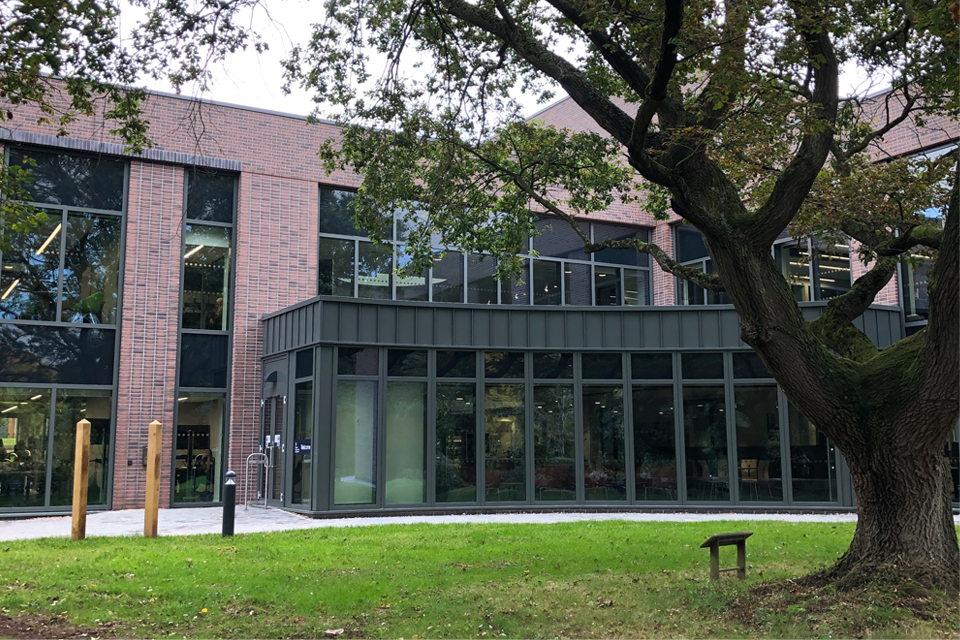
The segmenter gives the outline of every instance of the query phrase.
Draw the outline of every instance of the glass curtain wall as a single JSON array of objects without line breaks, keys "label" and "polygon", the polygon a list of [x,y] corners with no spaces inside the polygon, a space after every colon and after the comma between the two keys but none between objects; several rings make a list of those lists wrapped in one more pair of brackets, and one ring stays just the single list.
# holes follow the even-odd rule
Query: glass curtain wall
[{"label": "glass curtain wall", "polygon": [[741,502],[782,502],[784,498],[782,477],[781,444],[777,389],[775,385],[751,385],[739,384],[734,387],[735,413],[734,417],[737,447],[737,459],[739,483],[739,498]]},{"label": "glass curtain wall", "polygon": [[0,509],[67,509],[71,504],[77,421],[87,418],[92,424],[88,505],[108,505],[112,446],[116,342],[121,296],[121,275],[127,163],[121,159],[46,151],[8,145],[5,162],[28,170],[34,179],[27,189],[27,199],[38,211],[35,219],[13,228],[0,229],[4,251],[0,251]]},{"label": "glass curtain wall", "polygon": [[834,446],[796,407],[788,403],[790,449],[793,502],[834,502],[838,501],[836,451]]},{"label": "glass curtain wall", "polygon": [[534,431],[535,501],[576,501],[576,449],[574,388],[572,384],[535,384],[533,388],[534,416]]},{"label": "glass curtain wall", "polygon": [[334,453],[334,505],[354,505],[375,504],[378,475],[378,395],[379,349],[338,348],[337,357],[338,380],[336,390]]},{"label": "glass curtain wall", "polygon": [[484,485],[486,502],[526,501],[525,446],[525,384],[487,384],[485,388],[485,452]]},{"label": "glass curtain wall", "polygon": [[385,410],[385,488],[384,499],[386,504],[424,504],[427,498],[427,390],[428,352],[419,350],[388,350],[387,373],[388,377]]},{"label": "glass curtain wall", "polygon": [[293,463],[291,477],[291,504],[310,505],[312,480],[312,435],[314,416],[313,348],[296,352],[295,359],[295,376],[297,380],[294,387],[293,452]]}]

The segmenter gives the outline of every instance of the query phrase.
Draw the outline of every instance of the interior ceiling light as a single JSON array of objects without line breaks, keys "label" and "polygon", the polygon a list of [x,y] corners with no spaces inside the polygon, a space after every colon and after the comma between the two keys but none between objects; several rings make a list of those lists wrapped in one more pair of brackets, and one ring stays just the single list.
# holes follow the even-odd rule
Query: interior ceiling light
[{"label": "interior ceiling light", "polygon": [[0,412],[1,413],[7,413],[16,409],[20,406],[19,405],[15,405],[1,411]]},{"label": "interior ceiling light", "polygon": [[11,284],[6,290],[0,298],[0,300],[6,300],[17,286],[20,282],[20,279],[15,279]]},{"label": "interior ceiling light", "polygon": [[195,254],[199,251],[205,247],[206,246],[201,244],[192,249],[185,254],[184,257],[185,260]]},{"label": "interior ceiling light", "polygon": [[37,400],[43,397],[42,394],[38,394],[30,398],[30,400]]},{"label": "interior ceiling light", "polygon": [[61,229],[62,223],[59,223],[55,228],[41,246],[36,250],[35,255],[41,255],[48,246],[54,239],[57,235]]}]

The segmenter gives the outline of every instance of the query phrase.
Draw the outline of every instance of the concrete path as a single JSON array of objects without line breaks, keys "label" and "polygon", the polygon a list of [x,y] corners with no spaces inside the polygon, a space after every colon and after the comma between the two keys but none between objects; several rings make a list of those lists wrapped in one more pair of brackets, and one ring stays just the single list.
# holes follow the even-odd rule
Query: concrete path
[{"label": "concrete path", "polygon": [[[265,510],[257,508],[245,510],[241,506],[236,512],[235,533],[247,533],[317,528],[423,523],[548,523],[621,520],[636,521],[691,522],[726,520],[774,520],[790,522],[855,522],[856,514],[833,514],[653,513],[518,513],[428,516],[406,516],[323,519],[312,519],[278,509]],[[159,517],[159,536],[208,534],[220,534],[222,525],[222,508],[184,508],[180,509],[161,509]],[[71,517],[47,517],[24,520],[0,520],[0,541],[52,537],[70,537]],[[87,516],[87,537],[142,535],[144,514],[143,510],[119,510],[92,513]]]}]

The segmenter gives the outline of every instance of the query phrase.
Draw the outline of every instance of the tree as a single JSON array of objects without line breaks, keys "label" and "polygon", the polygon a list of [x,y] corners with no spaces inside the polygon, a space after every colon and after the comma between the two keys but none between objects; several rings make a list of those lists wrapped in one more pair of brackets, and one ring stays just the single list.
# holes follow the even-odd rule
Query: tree
[{"label": "tree", "polygon": [[[656,245],[633,240],[585,242],[587,251],[631,247],[650,254],[666,272],[729,295],[741,318],[741,337],[755,350],[795,405],[837,444],[850,466],[860,516],[850,550],[823,576],[845,587],[882,579],[911,579],[956,593],[960,580],[960,552],[951,513],[949,471],[940,451],[958,417],[959,215],[956,155],[934,162],[902,160],[875,165],[872,154],[881,138],[902,123],[954,122],[958,112],[957,32],[945,2],[846,3],[823,0],[750,1],[488,0],[415,0],[408,2],[328,0],[325,20],[287,62],[287,82],[298,82],[340,111],[344,134],[320,151],[328,169],[351,167],[365,176],[355,204],[358,221],[372,230],[385,207],[409,212],[409,250],[418,269],[429,263],[431,235],[449,246],[494,253],[501,277],[516,275],[522,238],[536,231],[537,211],[557,216],[578,230],[577,219],[622,200],[639,199],[663,217],[669,208],[701,232],[717,273],[710,275],[682,267]],[[772,255],[771,244],[786,228],[827,239],[843,232],[860,242],[860,256],[873,267],[813,322],[806,322]],[[891,278],[900,257],[935,256],[930,275],[930,322],[924,330],[880,352],[853,323]],[[558,130],[524,120],[511,92],[521,90],[547,97],[557,84],[602,128],[603,135]],[[840,97],[838,82],[844,65],[890,79],[892,88],[880,98]],[[373,51],[390,62],[382,77],[372,82]],[[916,212],[932,207],[943,210],[942,224]]]}]

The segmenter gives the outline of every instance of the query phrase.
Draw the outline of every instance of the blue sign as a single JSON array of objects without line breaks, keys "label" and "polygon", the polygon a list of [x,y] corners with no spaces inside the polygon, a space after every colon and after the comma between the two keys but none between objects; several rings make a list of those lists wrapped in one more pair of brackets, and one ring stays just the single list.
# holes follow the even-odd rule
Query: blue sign
[{"label": "blue sign", "polygon": [[311,439],[304,439],[300,440],[295,440],[294,445],[294,455],[300,455],[309,454],[311,451]]}]

